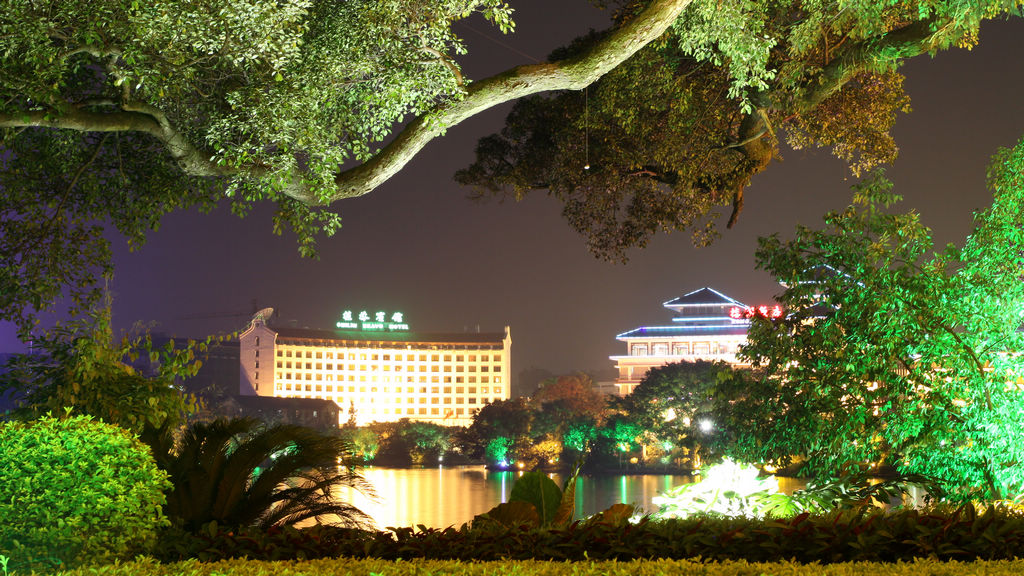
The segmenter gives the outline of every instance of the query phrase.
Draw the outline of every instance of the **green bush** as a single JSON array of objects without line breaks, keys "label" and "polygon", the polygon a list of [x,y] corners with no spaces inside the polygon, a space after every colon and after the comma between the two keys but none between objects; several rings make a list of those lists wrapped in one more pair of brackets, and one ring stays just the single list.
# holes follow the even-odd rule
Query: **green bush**
[{"label": "green bush", "polygon": [[243,557],[272,560],[325,558],[330,557],[480,561],[519,560],[553,560],[564,561],[702,558],[717,561],[776,562],[786,560],[827,564],[842,562],[908,562],[921,558],[966,561],[1018,558],[1024,546],[1024,514],[1002,507],[989,507],[981,513],[969,505],[953,510],[903,510],[887,513],[883,510],[865,508],[816,516],[805,514],[783,520],[712,517],[654,520],[649,517],[634,523],[594,518],[558,527],[507,526],[497,522],[443,529],[401,528],[383,532],[322,526],[298,529],[288,527],[269,531],[229,530],[212,526],[204,533],[178,541],[172,550],[165,548],[161,559],[172,561],[191,557],[205,561]]},{"label": "green bush", "polygon": [[62,576],[276,576],[282,574],[299,574],[305,576],[372,575],[383,576],[402,576],[413,574],[424,576],[640,576],[667,575],[740,576],[786,575],[791,576],[875,576],[882,574],[889,576],[963,576],[983,574],[987,576],[1016,576],[1024,572],[1024,560],[951,563],[932,560],[917,560],[908,563],[884,564],[863,562],[822,565],[783,561],[776,563],[749,563],[744,561],[709,562],[697,560],[668,560],[621,562],[609,561],[571,563],[532,561],[461,562],[457,561],[393,561],[378,559],[331,558],[320,560],[289,563],[237,560],[209,563],[185,562],[174,564],[159,564],[150,560],[72,571]]},{"label": "green bush", "polygon": [[158,528],[168,523],[161,511],[168,482],[165,473],[158,469],[147,447],[124,429],[83,416],[58,419],[47,416],[35,421],[0,423],[0,555],[10,557],[10,569],[42,569],[127,558],[150,549],[155,542]]}]

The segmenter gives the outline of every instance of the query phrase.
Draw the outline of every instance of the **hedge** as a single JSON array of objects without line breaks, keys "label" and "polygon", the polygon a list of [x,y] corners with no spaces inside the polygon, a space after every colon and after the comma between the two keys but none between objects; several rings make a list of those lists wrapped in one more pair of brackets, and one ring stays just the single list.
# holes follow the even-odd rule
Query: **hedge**
[{"label": "hedge", "polygon": [[667,575],[694,576],[825,576],[950,576],[986,575],[991,576],[1015,576],[1024,573],[1024,560],[1007,561],[943,562],[932,560],[917,560],[909,563],[881,564],[866,562],[832,564],[828,565],[804,564],[788,561],[776,563],[749,563],[745,561],[703,562],[696,560],[667,560],[620,562],[613,561],[583,562],[506,561],[500,562],[420,561],[391,561],[376,559],[357,560],[341,558],[291,562],[267,562],[248,560],[237,560],[202,563],[193,560],[171,564],[160,564],[152,560],[141,560],[129,563],[78,569],[62,573],[62,576],[366,576],[432,576],[436,575],[473,576],[657,576]]}]

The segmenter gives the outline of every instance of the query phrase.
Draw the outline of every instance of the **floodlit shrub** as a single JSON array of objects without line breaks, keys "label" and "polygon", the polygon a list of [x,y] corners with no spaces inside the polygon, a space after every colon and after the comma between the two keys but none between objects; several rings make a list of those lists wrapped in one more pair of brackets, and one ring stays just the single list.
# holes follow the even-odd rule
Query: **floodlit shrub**
[{"label": "floodlit shrub", "polygon": [[824,514],[839,510],[887,504],[904,499],[912,487],[923,488],[934,497],[942,497],[941,489],[934,480],[920,475],[905,474],[882,480],[873,477],[867,472],[859,472],[838,478],[809,483],[807,487],[788,495],[779,491],[777,479],[773,476],[761,476],[757,467],[726,459],[719,464],[709,466],[702,474],[701,482],[677,486],[651,499],[660,508],[653,516],[660,519],[701,516],[764,518],[789,518],[801,513]]},{"label": "floodlit shrub", "polygon": [[163,492],[169,484],[165,473],[158,469],[147,447],[124,429],[83,416],[60,419],[47,416],[35,421],[0,423],[0,554],[10,557],[11,569],[60,567],[128,558],[153,547],[158,529],[167,523],[160,510],[165,500]]}]

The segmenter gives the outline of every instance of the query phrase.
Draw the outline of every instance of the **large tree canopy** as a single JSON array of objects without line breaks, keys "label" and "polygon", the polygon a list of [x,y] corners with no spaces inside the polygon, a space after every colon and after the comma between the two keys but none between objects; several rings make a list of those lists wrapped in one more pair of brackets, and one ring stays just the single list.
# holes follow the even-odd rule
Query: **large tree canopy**
[{"label": "large tree canopy", "polygon": [[[476,162],[456,175],[459,182],[476,186],[482,194],[522,196],[532,190],[546,190],[564,204],[563,216],[585,239],[596,256],[623,260],[627,248],[644,246],[655,232],[691,229],[698,245],[715,238],[716,208],[731,206],[730,228],[742,209],[744,187],[777,156],[777,140],[784,137],[792,147],[823,146],[848,163],[855,174],[895,158],[896,147],[889,133],[898,111],[910,111],[896,66],[905,58],[950,47],[974,45],[981,19],[1015,10],[1014,3],[909,2],[773,0],[695,0],[660,41],[650,44],[581,93],[563,92],[526,98],[516,104],[503,131],[479,141]],[[600,42],[604,35],[595,34],[551,55],[553,59],[571,56]]]},{"label": "large tree canopy", "polygon": [[991,171],[992,207],[976,216],[976,227],[962,247],[949,246],[935,254],[930,233],[915,213],[891,213],[885,209],[895,200],[887,182],[877,177],[860,186],[849,209],[827,215],[825,229],[798,228],[794,239],[785,241],[776,236],[761,240],[757,262],[788,287],[779,300],[792,313],[781,321],[754,323],[742,353],[765,370],[765,377],[740,394],[730,407],[738,417],[729,424],[746,456],[771,461],[803,454],[812,469],[831,473],[848,464],[887,463],[905,472],[934,476],[956,497],[1002,498],[1024,491],[1024,438],[1020,424],[1024,415],[1024,220],[1020,208],[1024,200],[1024,143],[996,155]]},{"label": "large tree canopy", "polygon": [[[194,205],[208,207],[226,198],[240,214],[255,200],[277,202],[276,231],[290,225],[298,234],[302,253],[312,254],[314,234],[334,231],[340,223],[328,204],[374,190],[444,130],[490,107],[539,92],[582,89],[612,70],[606,83],[594,88],[594,122],[609,123],[600,141],[622,149],[618,156],[595,149],[595,168],[581,181],[571,134],[580,131],[579,97],[563,96],[523,104],[539,111],[523,115],[535,127],[555,118],[541,178],[511,177],[502,164],[473,170],[466,180],[496,188],[545,186],[567,200],[567,215],[603,255],[643,242],[653,230],[690,226],[722,202],[740,205],[742,185],[774,155],[774,125],[788,123],[793,141],[824,143],[869,165],[893,155],[887,132],[893,110],[905,105],[891,70],[900,58],[956,44],[972,44],[981,19],[1014,10],[1016,1],[954,2],[913,1],[889,5],[872,1],[638,0],[622,8],[612,29],[581,41],[547,63],[518,67],[475,83],[464,77],[455,58],[465,49],[451,23],[478,12],[504,31],[512,30],[511,8],[501,0],[344,0],[56,1],[4,0],[0,25],[0,256],[0,318],[29,327],[36,311],[47,308],[69,287],[72,302],[91,301],[95,272],[109,272],[109,250],[97,222],[108,223],[137,244],[167,211]],[[519,144],[510,163],[522,171],[531,151]]]}]

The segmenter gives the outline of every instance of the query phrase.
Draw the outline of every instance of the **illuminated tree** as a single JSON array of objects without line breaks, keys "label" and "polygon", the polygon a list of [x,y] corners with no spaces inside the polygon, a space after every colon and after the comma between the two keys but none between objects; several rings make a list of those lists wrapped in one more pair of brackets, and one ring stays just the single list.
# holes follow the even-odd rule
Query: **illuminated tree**
[{"label": "illuminated tree", "polygon": [[[531,434],[533,411],[522,397],[509,400],[493,402],[484,406],[474,415],[472,424],[468,428],[464,436],[465,447],[469,453],[475,457],[487,459],[487,464],[494,464],[499,460],[505,460],[508,464],[529,455],[532,443]],[[505,457],[497,458],[498,453]]]},{"label": "illuminated tree", "polygon": [[[69,411],[76,415],[87,414],[137,433],[153,433],[161,429],[172,429],[183,423],[185,417],[197,409],[196,398],[182,391],[177,379],[194,375],[201,364],[195,353],[205,351],[208,343],[191,343],[178,350],[172,340],[162,349],[155,349],[149,336],[127,337],[115,343],[110,323],[109,302],[106,308],[91,312],[79,321],[60,326],[35,340],[36,353],[13,356],[0,376],[0,394],[11,393],[20,400],[13,416],[30,421],[47,413],[64,416]],[[146,375],[130,364],[141,354],[149,354],[149,362],[158,367],[154,375]]]},{"label": "illuminated tree", "polygon": [[[65,295],[77,307],[95,300],[95,271],[110,274],[110,250],[100,222],[119,230],[136,247],[168,211],[226,201],[241,215],[260,199],[276,202],[275,232],[290,227],[299,237],[300,253],[313,255],[315,233],[336,231],[340,219],[325,208],[334,201],[367,194],[393,175],[433,139],[461,121],[491,107],[540,92],[582,89],[608,73],[607,82],[594,88],[594,132],[594,169],[581,177],[581,117],[577,95],[555,97],[553,112],[525,115],[530,125],[551,121],[553,145],[528,147],[540,155],[537,175],[509,175],[502,150],[484,154],[465,181],[518,191],[542,185],[566,201],[566,216],[600,254],[617,256],[625,246],[642,245],[654,230],[693,227],[712,235],[699,221],[715,206],[732,203],[737,214],[743,187],[774,155],[774,126],[785,123],[792,143],[828,145],[860,167],[888,159],[894,150],[887,134],[893,112],[905,105],[893,67],[902,58],[951,46],[973,44],[981,19],[1011,11],[1015,5],[996,0],[964,4],[915,0],[885,6],[862,0],[837,4],[811,0],[638,0],[626,3],[609,30],[585,39],[547,63],[517,67],[475,83],[464,77],[455,59],[465,48],[450,28],[454,22],[478,12],[504,31],[512,30],[511,10],[502,0],[290,1],[245,0],[36,2],[8,0],[0,28],[0,318],[16,322],[24,330]],[[511,164],[528,168],[518,136],[513,136]]]},{"label": "illuminated tree", "polygon": [[891,213],[885,209],[900,198],[889,193],[891,185],[877,175],[856,188],[853,206],[827,215],[823,231],[798,226],[794,240],[783,241],[777,236],[760,240],[757,263],[787,286],[779,301],[793,313],[781,321],[756,321],[743,354],[765,369],[766,377],[733,404],[740,417],[730,423],[748,451],[772,460],[800,453],[812,471],[831,473],[851,464],[886,462],[903,472],[933,475],[957,498],[1000,498],[1024,491],[1024,349],[1024,219],[1024,144],[996,154],[988,181],[994,196],[992,207],[976,215],[976,227],[961,249],[951,245],[934,254],[930,232],[914,213]]},{"label": "illuminated tree", "polygon": [[626,413],[653,437],[654,441],[663,446],[667,443],[674,448],[684,448],[695,461],[701,461],[707,458],[707,445],[715,435],[718,428],[715,400],[719,386],[723,383],[741,377],[728,365],[722,362],[697,361],[673,363],[650,370],[637,387],[623,402]]}]

